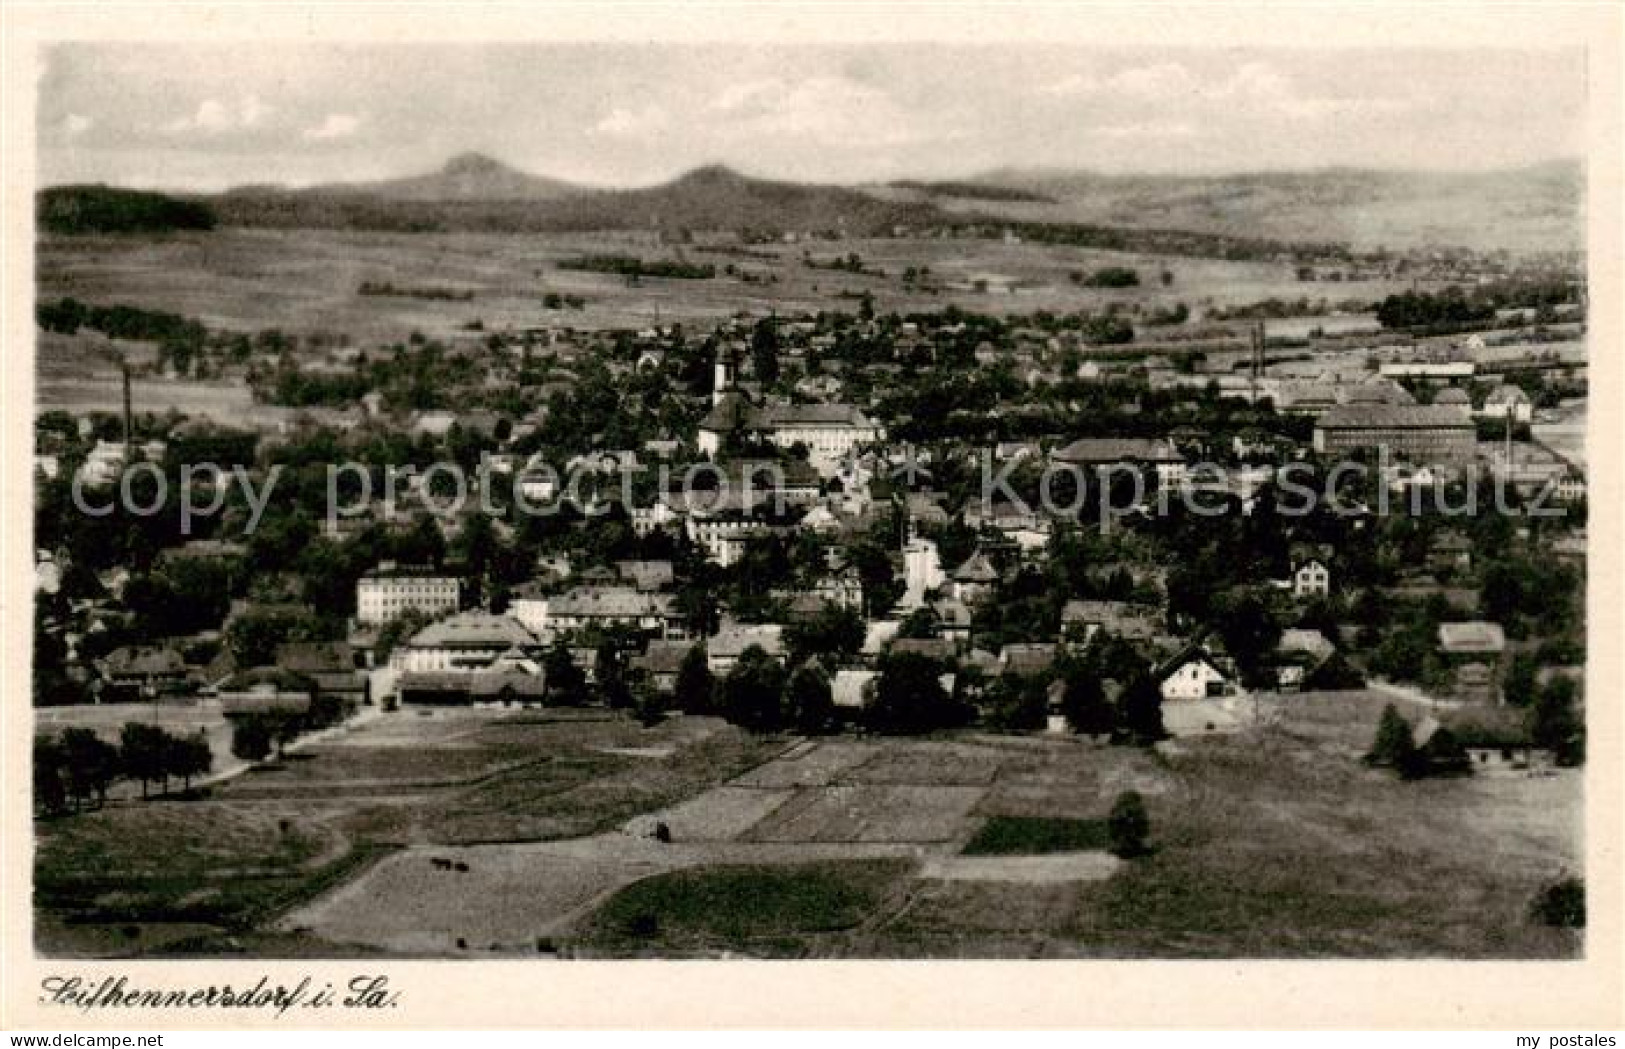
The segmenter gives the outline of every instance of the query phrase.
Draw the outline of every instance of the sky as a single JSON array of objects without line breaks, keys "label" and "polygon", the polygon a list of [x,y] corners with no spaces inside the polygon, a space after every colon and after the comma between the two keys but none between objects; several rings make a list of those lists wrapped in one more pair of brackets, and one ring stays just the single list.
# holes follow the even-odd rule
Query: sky
[{"label": "sky", "polygon": [[1488,171],[1584,153],[1585,73],[1579,50],[1097,49],[1068,45],[702,45],[605,44],[290,45],[55,44],[45,52],[37,113],[39,181],[208,190],[243,184],[303,185],[423,173],[461,151],[483,152],[526,171],[590,185],[639,186],[663,181],[701,164],[722,163],[761,177],[847,183],[907,177],[955,178],[1003,167],[1081,169],[1112,173],[1211,173],[1346,167]]}]

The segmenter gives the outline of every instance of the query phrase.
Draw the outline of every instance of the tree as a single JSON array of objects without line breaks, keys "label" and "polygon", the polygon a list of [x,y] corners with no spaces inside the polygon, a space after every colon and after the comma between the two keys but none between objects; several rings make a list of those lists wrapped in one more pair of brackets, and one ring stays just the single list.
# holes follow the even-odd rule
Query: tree
[{"label": "tree", "polygon": [[785,691],[786,718],[796,731],[809,735],[827,733],[834,725],[835,713],[830,682],[823,670],[814,664],[807,664],[800,667],[791,675]]},{"label": "tree", "polygon": [[555,704],[569,706],[579,706],[585,702],[585,674],[575,663],[569,647],[560,636],[551,646],[544,659],[545,686],[548,699]]},{"label": "tree", "polygon": [[118,775],[118,749],[101,739],[94,731],[86,728],[69,728],[62,732],[61,745],[67,776],[67,791],[77,807],[80,802],[95,798],[98,805],[105,804],[107,790]]},{"label": "tree", "polygon": [[1133,858],[1144,854],[1150,831],[1149,814],[1142,797],[1137,791],[1124,791],[1119,794],[1115,800],[1107,820],[1108,835],[1112,854],[1124,859]]},{"label": "tree", "polygon": [[1417,767],[1417,755],[1411,724],[1400,714],[1392,703],[1386,705],[1381,713],[1373,744],[1365,759],[1368,763],[1376,766],[1393,768],[1404,775]]},{"label": "tree", "polygon": [[778,380],[780,370],[778,353],[779,343],[776,323],[773,318],[769,317],[757,321],[752,333],[751,344],[753,367],[756,379],[765,384],[771,384]]},{"label": "tree", "polygon": [[68,797],[66,770],[66,758],[60,743],[57,739],[46,736],[36,736],[33,743],[32,767],[35,804],[50,816],[66,812]]},{"label": "tree", "polygon": [[267,720],[270,736],[275,745],[278,759],[284,756],[286,747],[297,739],[306,726],[302,717],[288,713],[275,713],[267,716]]},{"label": "tree", "polygon": [[861,648],[866,635],[863,617],[855,610],[831,606],[824,609],[811,619],[792,623],[784,632],[791,663],[800,663],[808,657],[826,655],[849,656],[857,653]]},{"label": "tree", "polygon": [[613,709],[625,709],[633,706],[633,698],[626,680],[625,668],[620,649],[613,639],[606,638],[598,645],[595,655],[594,674],[598,688],[607,706]]},{"label": "tree", "polygon": [[987,720],[992,727],[1011,732],[1033,731],[1043,727],[1047,713],[1047,681],[1041,677],[1020,677],[1003,674],[993,685],[987,710]]},{"label": "tree", "polygon": [[1267,660],[1281,636],[1281,630],[1263,604],[1256,596],[1249,593],[1238,598],[1222,611],[1218,629],[1230,656],[1235,660],[1244,685],[1249,688],[1261,688],[1267,683]]},{"label": "tree", "polygon": [[1166,737],[1162,714],[1162,698],[1160,689],[1151,675],[1143,674],[1132,680],[1124,690],[1119,701],[1116,738],[1140,745],[1149,745]]},{"label": "tree", "polygon": [[1528,721],[1530,739],[1535,746],[1551,750],[1559,764],[1574,765],[1584,761],[1584,727],[1574,708],[1575,683],[1565,676],[1554,676],[1539,692],[1529,712]]},{"label": "tree", "polygon": [[168,736],[168,773],[183,779],[183,791],[190,792],[190,784],[194,777],[208,774],[213,769],[213,755],[205,732],[200,729],[195,735],[188,737]]},{"label": "tree", "polygon": [[965,713],[952,699],[940,680],[941,668],[937,662],[921,654],[905,652],[886,656],[881,663],[873,701],[865,712],[867,725],[873,731],[889,734],[920,734],[965,723]]},{"label": "tree", "polygon": [[170,737],[164,730],[156,726],[134,722],[124,724],[120,737],[120,761],[125,775],[141,782],[143,798],[147,797],[149,784],[162,782],[167,779],[166,767],[167,747]]},{"label": "tree", "polygon": [[722,712],[728,721],[754,732],[769,733],[780,731],[785,725],[784,695],[785,677],[782,667],[758,645],[752,645],[744,651],[722,682],[721,691]]},{"label": "tree", "polygon": [[1064,690],[1062,696],[1062,712],[1073,732],[1084,735],[1107,735],[1113,730],[1114,715],[1099,677],[1080,668],[1071,670],[1064,679]]},{"label": "tree", "polygon": [[1424,745],[1420,748],[1419,761],[1420,770],[1426,774],[1463,773],[1472,771],[1470,756],[1456,734],[1446,727],[1441,726],[1435,729]]},{"label": "tree", "polygon": [[1530,911],[1533,919],[1549,926],[1569,928],[1583,928],[1586,923],[1586,906],[1584,882],[1577,877],[1566,877],[1543,888],[1532,901]]},{"label": "tree", "polygon": [[665,717],[669,707],[668,698],[657,689],[643,685],[633,692],[633,704],[634,714],[640,724],[646,728],[652,727],[660,722]]},{"label": "tree", "polygon": [[260,761],[268,756],[272,747],[272,737],[269,724],[264,718],[257,716],[248,716],[235,721],[232,727],[231,751],[234,756],[245,761]]},{"label": "tree", "polygon": [[705,651],[698,644],[689,649],[680,665],[674,686],[673,700],[677,708],[688,714],[710,714],[714,708],[714,681],[708,665]]}]

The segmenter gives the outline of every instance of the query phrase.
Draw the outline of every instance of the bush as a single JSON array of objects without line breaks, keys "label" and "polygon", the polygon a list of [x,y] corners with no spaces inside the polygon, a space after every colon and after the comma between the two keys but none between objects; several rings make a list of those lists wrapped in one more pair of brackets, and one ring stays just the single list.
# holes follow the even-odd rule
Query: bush
[{"label": "bush", "polygon": [[1373,745],[1365,758],[1370,765],[1391,767],[1403,771],[1412,763],[1415,747],[1411,726],[1392,703],[1383,708]]},{"label": "bush", "polygon": [[259,761],[268,756],[272,747],[273,739],[269,724],[263,718],[249,717],[236,722],[233,726],[231,745],[231,753],[240,759],[248,761]]},{"label": "bush", "polygon": [[1119,794],[1108,817],[1107,826],[1111,852],[1121,858],[1132,858],[1144,854],[1150,829],[1149,815],[1141,795],[1134,791],[1126,791]]},{"label": "bush", "polygon": [[1530,909],[1532,919],[1548,926],[1567,928],[1584,928],[1586,919],[1584,883],[1580,878],[1568,877],[1543,888],[1532,901]]}]

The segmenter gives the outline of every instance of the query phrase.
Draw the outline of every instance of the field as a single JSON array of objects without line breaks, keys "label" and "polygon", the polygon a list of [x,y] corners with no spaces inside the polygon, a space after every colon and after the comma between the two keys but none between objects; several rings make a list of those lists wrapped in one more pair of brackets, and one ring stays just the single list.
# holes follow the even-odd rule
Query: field
[{"label": "field", "polygon": [[[1258,726],[1174,742],[1156,753],[1055,738],[967,735],[924,740],[822,739],[752,751],[758,761],[663,803],[657,799],[677,757],[718,738],[715,723],[684,719],[655,733],[710,729],[704,739],[676,737],[674,757],[630,759],[635,764],[573,776],[551,763],[489,783],[536,782],[533,795],[501,794],[507,818],[542,841],[478,840],[451,807],[426,799],[405,846],[335,890],[287,911],[266,930],[270,953],[325,944],[331,949],[424,955],[713,956],[724,953],[785,957],[1564,957],[1578,953],[1578,937],[1529,923],[1527,905],[1540,886],[1580,868],[1580,776],[1497,774],[1409,783],[1359,764],[1386,696],[1360,692],[1307,694],[1261,712]],[[1151,853],[1122,862],[1104,853],[1100,824],[1119,791],[1139,790],[1152,813]],[[570,759],[587,764],[612,757],[591,749]],[[466,805],[489,799],[476,787],[459,795]],[[647,789],[640,799],[625,796],[634,781]]]},{"label": "field", "polygon": [[[554,325],[586,330],[677,323],[704,328],[743,309],[758,314],[857,308],[855,297],[869,291],[881,310],[939,310],[949,305],[997,314],[1101,308],[1112,302],[1164,305],[1239,304],[1274,296],[1378,299],[1403,285],[1389,282],[1300,285],[1289,264],[1171,258],[1002,241],[894,239],[755,246],[741,250],[719,245],[666,246],[643,234],[401,234],[227,229],[211,233],[148,237],[43,237],[37,250],[39,299],[73,296],[97,304],[124,303],[197,317],[212,328],[250,332],[272,327],[292,332],[339,332],[361,346],[400,341],[414,331],[448,337],[476,318],[489,331]],[[645,279],[634,287],[616,275],[560,269],[560,260],[606,252],[713,264],[719,275],[711,280]],[[1128,265],[1140,270],[1143,287],[1118,290],[1078,287],[1069,274],[1110,265]],[[407,288],[441,288],[473,294],[466,302],[359,294],[363,282]],[[855,252],[876,275],[808,268],[803,253],[822,263]],[[929,267],[936,293],[905,286],[901,274],[910,267]],[[584,309],[545,310],[541,297],[548,292],[584,297]],[[729,264],[777,283],[750,283],[721,272]],[[1164,268],[1174,276],[1168,287],[1159,280]],[[978,279],[994,290],[976,291]]]},{"label": "field", "polygon": [[[117,798],[102,810],[38,822],[36,863],[37,945],[48,954],[102,956],[168,951],[218,953],[283,912],[391,852],[415,846],[575,837],[613,827],[641,811],[672,804],[783,750],[783,742],[752,739],[715,720],[686,718],[649,731],[622,717],[461,711],[379,716],[302,747],[285,760],[210,786],[201,800]],[[670,752],[659,759],[612,752],[636,745]],[[304,940],[285,946],[285,950],[328,952],[339,948]]]}]

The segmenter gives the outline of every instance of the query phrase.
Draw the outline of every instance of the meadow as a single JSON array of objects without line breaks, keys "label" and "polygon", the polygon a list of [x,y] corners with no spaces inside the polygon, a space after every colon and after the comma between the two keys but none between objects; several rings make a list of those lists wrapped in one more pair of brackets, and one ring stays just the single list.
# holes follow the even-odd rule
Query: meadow
[{"label": "meadow", "polygon": [[[151,236],[43,236],[37,249],[39,299],[70,297],[98,304],[124,303],[196,317],[212,328],[251,332],[264,329],[341,334],[360,346],[400,341],[412,332],[451,338],[476,320],[486,332],[552,326],[589,330],[677,323],[703,329],[741,310],[762,315],[857,309],[857,297],[869,292],[879,310],[932,311],[950,306],[999,315],[1104,308],[1111,303],[1163,306],[1235,305],[1272,297],[1379,298],[1403,286],[1389,281],[1302,285],[1288,263],[1174,258],[995,240],[905,238],[740,246],[720,242],[671,245],[647,234],[411,234],[225,229],[213,232]],[[646,278],[634,283],[619,275],[561,268],[560,263],[603,252],[714,265],[719,275],[709,280]],[[1142,285],[1124,289],[1080,287],[1070,277],[1106,266],[1128,266],[1140,271]],[[366,285],[441,289],[467,299],[361,294]],[[582,309],[544,307],[547,293],[581,296]],[[864,273],[821,268],[851,253],[863,259]],[[902,276],[908,268],[929,268],[929,276],[909,285]]]},{"label": "meadow", "polygon": [[[143,928],[140,944],[183,953],[219,954],[228,940],[267,956],[372,953],[424,956],[711,957],[724,954],[772,957],[1575,957],[1581,936],[1532,923],[1527,907],[1541,887],[1582,868],[1580,773],[1492,773],[1408,783],[1360,762],[1386,698],[1369,692],[1290,696],[1238,731],[1174,740],[1153,751],[1054,737],[963,733],[924,739],[750,737],[711,718],[675,718],[653,729],[589,712],[447,712],[385,715],[275,772],[241,777],[196,804],[167,803],[172,812],[197,812],[213,843],[172,871],[152,870],[151,851],[126,839],[141,811],[128,805],[42,825],[41,899],[55,923],[46,947],[100,953],[67,934],[74,907],[174,923],[167,937]],[[1151,812],[1150,852],[1122,861],[1105,853],[1101,822],[1123,790],[1139,791]],[[185,896],[249,866],[273,878],[199,906]],[[91,868],[120,870],[122,882],[67,893]],[[160,892],[147,879],[181,879]]]}]

